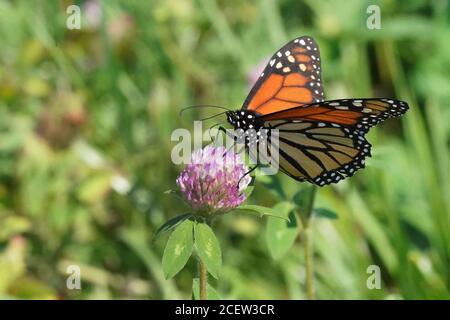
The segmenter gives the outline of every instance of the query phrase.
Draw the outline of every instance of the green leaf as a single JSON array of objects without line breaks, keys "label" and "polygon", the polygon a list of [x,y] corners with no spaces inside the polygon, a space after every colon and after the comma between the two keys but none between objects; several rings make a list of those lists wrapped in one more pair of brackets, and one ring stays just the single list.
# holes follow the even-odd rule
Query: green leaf
[{"label": "green leaf", "polygon": [[255,205],[242,205],[233,210],[234,211],[241,212],[243,213],[257,215],[260,217],[267,216],[272,216],[272,217],[284,219],[284,220],[289,221],[287,215],[286,216],[282,216],[271,208]]},{"label": "green leaf", "polygon": [[295,207],[295,205],[291,202],[287,201],[283,201],[278,203],[272,208],[271,207],[272,213],[273,215],[274,213],[274,217],[277,217],[282,218],[287,221],[289,222],[289,214]]},{"label": "green leaf", "polygon": [[316,186],[311,186],[304,189],[303,189],[299,191],[294,195],[292,200],[296,207],[298,207],[300,215],[307,220],[309,219],[312,213],[311,209],[312,209],[314,199],[316,190]]},{"label": "green leaf", "polygon": [[177,226],[169,238],[164,251],[162,262],[163,272],[166,279],[170,278],[177,274],[186,264],[192,252],[194,240],[193,235],[193,227],[194,223],[190,220],[187,219]]},{"label": "green leaf", "polygon": [[222,261],[222,257],[221,252],[220,245],[212,229],[205,223],[196,223],[194,228],[195,232],[195,244],[197,252],[201,259],[205,264],[208,271],[217,279],[221,267]]},{"label": "green leaf", "polygon": [[191,215],[190,213],[185,213],[187,214],[180,215],[173,218],[167,221],[159,228],[158,229],[153,236],[152,241],[154,241],[162,235],[166,233],[174,228],[182,222],[192,216]]},{"label": "green leaf", "polygon": [[328,209],[324,208],[317,208],[313,210],[313,214],[317,217],[322,218],[333,219],[337,219],[338,217],[338,215],[334,212]]},{"label": "green leaf", "polygon": [[[215,289],[208,283],[207,284],[207,299],[210,300],[221,300],[221,298]],[[200,300],[200,292],[199,279],[194,277],[193,282],[192,290],[193,294],[193,300]]]},{"label": "green leaf", "polygon": [[279,259],[287,253],[287,252],[292,246],[298,234],[299,230],[296,216],[293,211],[293,204],[286,202],[282,202],[274,206],[273,210],[284,216],[289,217],[289,221],[288,222],[270,217],[268,219],[266,229],[266,241],[271,254],[274,259]]}]

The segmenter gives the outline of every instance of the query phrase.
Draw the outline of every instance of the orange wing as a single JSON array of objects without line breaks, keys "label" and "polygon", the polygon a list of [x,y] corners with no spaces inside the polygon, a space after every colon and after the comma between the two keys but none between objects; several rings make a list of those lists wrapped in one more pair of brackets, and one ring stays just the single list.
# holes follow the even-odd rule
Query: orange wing
[{"label": "orange wing", "polygon": [[301,37],[290,42],[281,48],[271,59],[245,101],[243,105],[242,109],[252,110],[262,115],[268,114],[316,102],[322,102],[324,96],[322,87],[321,78],[320,53],[317,45],[313,39],[309,37]]},{"label": "orange wing", "polygon": [[370,98],[366,99],[349,99],[333,100],[310,104],[303,106],[280,111],[259,117],[258,121],[264,122],[280,120],[287,121],[304,121],[333,124],[336,126],[353,127],[367,133],[369,128],[388,118],[397,117],[405,113],[408,109],[407,103],[397,100],[387,99]]}]

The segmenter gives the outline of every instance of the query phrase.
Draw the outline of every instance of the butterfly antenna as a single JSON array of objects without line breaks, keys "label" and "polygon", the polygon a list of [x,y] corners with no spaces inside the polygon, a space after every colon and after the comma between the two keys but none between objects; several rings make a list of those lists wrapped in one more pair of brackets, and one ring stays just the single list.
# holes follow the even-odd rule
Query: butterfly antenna
[{"label": "butterfly antenna", "polygon": [[201,121],[205,121],[216,117],[222,115],[226,113],[227,111],[223,112],[207,117],[199,120]]},{"label": "butterfly antenna", "polygon": [[212,105],[191,105],[186,107],[181,110],[180,110],[179,114],[180,116],[187,110],[195,108],[215,108],[222,109],[227,111],[231,111],[231,110],[227,108],[222,106]]}]

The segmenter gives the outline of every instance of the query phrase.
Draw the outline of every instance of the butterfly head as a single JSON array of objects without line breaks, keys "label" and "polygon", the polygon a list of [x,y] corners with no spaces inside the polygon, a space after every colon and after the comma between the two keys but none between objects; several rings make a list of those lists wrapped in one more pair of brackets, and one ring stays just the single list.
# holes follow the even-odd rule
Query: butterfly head
[{"label": "butterfly head", "polygon": [[236,129],[243,129],[241,130],[246,131],[249,129],[258,129],[255,124],[256,116],[255,112],[251,111],[243,110],[238,110],[236,111],[230,111],[226,112],[228,122]]}]

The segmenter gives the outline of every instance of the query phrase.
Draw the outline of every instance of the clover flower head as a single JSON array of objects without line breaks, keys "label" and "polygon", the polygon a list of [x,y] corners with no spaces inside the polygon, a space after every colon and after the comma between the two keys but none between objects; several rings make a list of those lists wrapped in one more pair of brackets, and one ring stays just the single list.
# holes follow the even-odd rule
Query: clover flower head
[{"label": "clover flower head", "polygon": [[193,152],[191,156],[191,161],[181,173],[176,181],[184,198],[196,211],[204,213],[224,213],[233,209],[245,201],[246,197],[244,191],[251,181],[250,175],[245,175],[248,169],[239,155],[220,146],[218,147],[210,145],[203,149],[199,149]]}]

